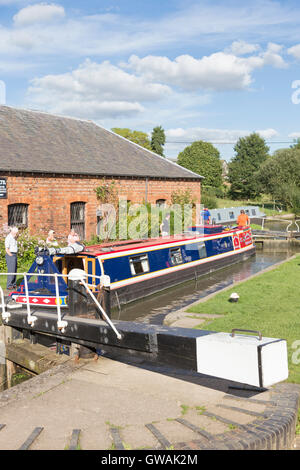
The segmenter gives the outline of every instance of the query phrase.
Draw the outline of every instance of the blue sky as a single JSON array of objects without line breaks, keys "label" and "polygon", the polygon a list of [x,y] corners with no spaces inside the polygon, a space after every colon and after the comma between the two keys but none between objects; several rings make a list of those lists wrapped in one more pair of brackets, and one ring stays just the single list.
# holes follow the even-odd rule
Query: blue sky
[{"label": "blue sky", "polygon": [[259,132],[266,140],[272,152],[278,148],[289,146],[288,142],[300,136],[300,69],[300,4],[293,0],[278,1],[268,0],[237,1],[151,0],[145,2],[138,0],[102,0],[38,2],[33,0],[0,0],[0,80],[6,84],[6,104],[24,108],[37,109],[57,114],[92,120],[105,128],[126,127],[151,133],[153,127],[160,125],[165,129],[167,140],[165,151],[167,157],[174,158],[190,142],[201,139],[213,142],[220,151],[222,158],[229,160],[234,154],[232,142],[254,131]]}]

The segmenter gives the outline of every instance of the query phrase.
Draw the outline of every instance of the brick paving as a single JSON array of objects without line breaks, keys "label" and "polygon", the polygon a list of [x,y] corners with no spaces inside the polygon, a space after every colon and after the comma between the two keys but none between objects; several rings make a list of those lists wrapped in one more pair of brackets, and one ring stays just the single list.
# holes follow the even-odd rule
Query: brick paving
[{"label": "brick paving", "polygon": [[91,359],[81,359],[77,363],[72,359],[0,394],[1,421],[0,426],[0,450],[27,448],[31,450],[56,450],[71,449],[94,450],[119,450],[164,449],[196,451],[200,450],[287,449],[299,449],[299,439],[295,440],[295,432],[300,386],[283,383],[264,391],[230,388],[237,384],[190,372],[157,366],[141,360],[120,357],[104,356],[95,361]]}]

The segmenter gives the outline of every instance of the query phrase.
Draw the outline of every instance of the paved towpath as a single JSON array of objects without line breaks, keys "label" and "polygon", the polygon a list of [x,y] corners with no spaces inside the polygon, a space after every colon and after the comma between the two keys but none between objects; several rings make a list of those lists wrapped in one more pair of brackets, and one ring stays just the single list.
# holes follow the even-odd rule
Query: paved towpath
[{"label": "paved towpath", "polygon": [[[72,359],[0,394],[0,450],[13,449],[63,450],[68,449],[98,450],[149,449],[214,449],[247,448],[277,448],[292,447],[295,435],[289,437],[290,415],[294,415],[298,394],[298,390],[285,385],[281,388],[257,393],[229,388],[235,384],[226,381],[147,363],[143,359],[117,358],[100,356],[97,361],[90,359],[80,359],[78,363]],[[281,420],[281,434],[275,430]],[[267,436],[267,428],[274,434]],[[265,425],[267,420],[269,428]]]}]

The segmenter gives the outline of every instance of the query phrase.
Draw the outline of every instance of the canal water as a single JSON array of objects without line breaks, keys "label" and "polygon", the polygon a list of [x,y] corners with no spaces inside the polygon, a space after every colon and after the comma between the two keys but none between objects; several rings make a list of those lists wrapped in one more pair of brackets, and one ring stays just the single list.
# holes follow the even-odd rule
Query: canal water
[{"label": "canal water", "polygon": [[239,281],[245,280],[254,274],[279,262],[287,259],[298,251],[291,249],[281,252],[269,251],[265,251],[257,249],[256,254],[247,260],[222,269],[201,277],[196,281],[195,280],[184,283],[166,290],[160,293],[147,297],[142,300],[131,303],[121,307],[121,311],[117,309],[112,312],[112,319],[117,319],[129,321],[136,321],[154,324],[162,324],[165,317],[168,313],[181,309],[198,300],[210,294],[218,291]]}]

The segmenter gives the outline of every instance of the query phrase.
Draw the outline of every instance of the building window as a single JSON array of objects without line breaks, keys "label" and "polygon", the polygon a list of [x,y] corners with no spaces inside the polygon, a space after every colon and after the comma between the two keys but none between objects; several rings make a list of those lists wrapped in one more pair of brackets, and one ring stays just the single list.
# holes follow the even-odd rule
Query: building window
[{"label": "building window", "polygon": [[134,275],[142,274],[148,272],[149,272],[150,268],[149,267],[148,255],[145,254],[143,255],[131,257],[129,259],[131,274]]},{"label": "building window", "polygon": [[75,203],[71,203],[70,207],[71,219],[71,226],[70,228],[75,230],[79,236],[80,239],[83,240],[85,239],[85,203],[83,202],[73,202]]},{"label": "building window", "polygon": [[11,226],[16,226],[22,228],[27,228],[28,226],[28,204],[12,204],[8,206],[8,225]]},{"label": "building window", "polygon": [[164,199],[160,199],[156,200],[156,206],[159,207],[164,208],[166,205],[166,200]]}]

